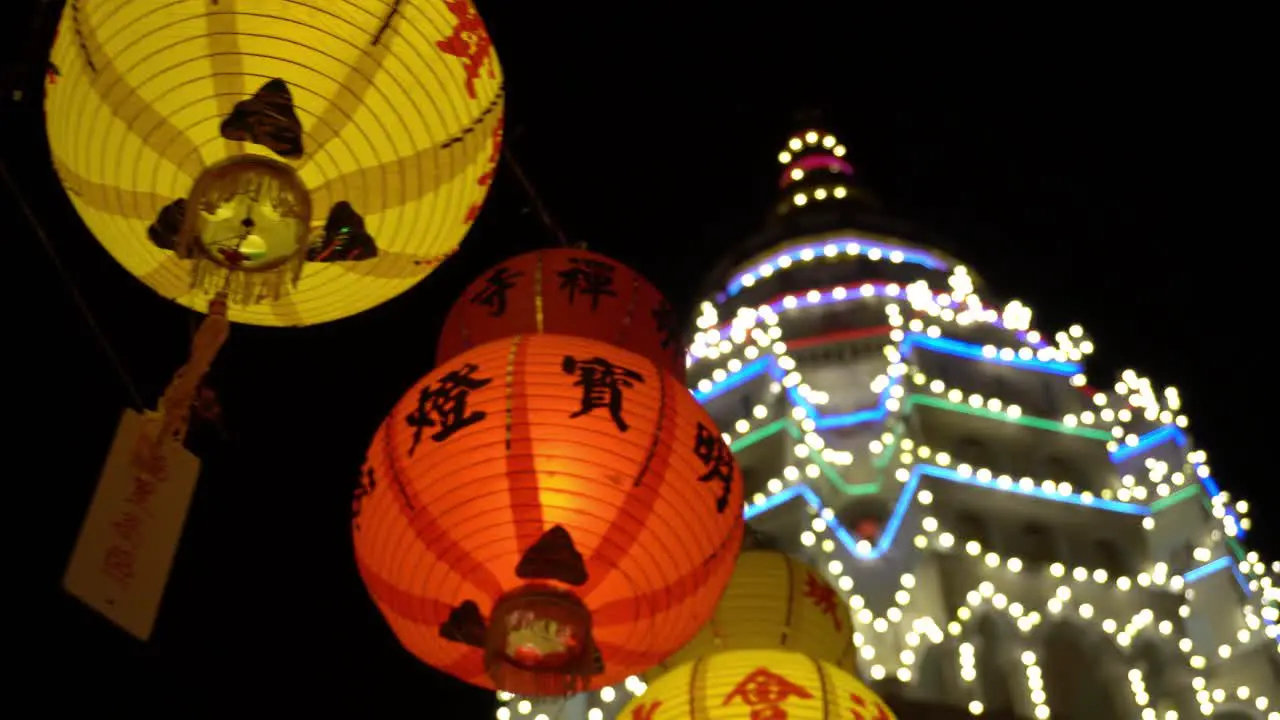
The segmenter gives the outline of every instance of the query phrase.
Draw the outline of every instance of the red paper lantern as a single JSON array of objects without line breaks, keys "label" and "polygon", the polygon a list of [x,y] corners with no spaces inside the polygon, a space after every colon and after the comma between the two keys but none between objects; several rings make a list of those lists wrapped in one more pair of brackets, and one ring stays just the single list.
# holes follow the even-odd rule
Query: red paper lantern
[{"label": "red paper lantern", "polygon": [[595,340],[557,335],[535,335],[499,340],[468,350],[430,373],[401,400],[375,436],[352,507],[357,565],[373,598],[404,646],[425,662],[476,685],[530,695],[562,694],[614,684],[661,661],[686,643],[709,618],[730,577],[743,534],[741,475],[718,429],[682,383],[645,358]]},{"label": "red paper lantern", "polygon": [[546,249],[520,255],[492,268],[471,284],[447,316],[437,347],[437,366],[477,345],[518,334],[564,334],[595,339],[635,352],[661,366],[683,382],[686,373],[684,352],[679,337],[679,322],[664,297],[645,277],[601,254],[576,249]]}]

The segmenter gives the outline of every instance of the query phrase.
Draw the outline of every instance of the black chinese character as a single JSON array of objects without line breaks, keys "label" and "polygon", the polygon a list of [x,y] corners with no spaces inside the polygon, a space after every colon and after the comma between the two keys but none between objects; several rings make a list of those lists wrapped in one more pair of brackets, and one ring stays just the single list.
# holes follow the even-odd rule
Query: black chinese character
[{"label": "black chinese character", "polygon": [[630,428],[622,416],[624,395],[622,390],[633,388],[635,383],[644,383],[644,378],[639,372],[617,365],[599,357],[579,359],[566,355],[561,363],[565,374],[578,376],[573,386],[582,388],[582,393],[580,409],[569,416],[576,419],[597,409],[606,409],[620,431],[626,432]]},{"label": "black chinese character", "polygon": [[727,506],[735,470],[735,460],[730,449],[719,435],[700,421],[697,427],[694,443],[693,452],[706,468],[706,472],[698,480],[704,483],[716,481],[722,483],[722,491],[716,503],[717,512],[723,513]]},{"label": "black chinese character", "polygon": [[356,529],[360,529],[358,520],[362,510],[363,500],[373,492],[377,485],[375,476],[371,467],[366,466],[358,479],[357,486],[353,494],[352,503],[352,519]]},{"label": "black chinese character", "polygon": [[574,266],[558,273],[561,280],[560,289],[568,292],[569,303],[573,303],[579,293],[590,296],[592,312],[597,310],[601,296],[617,297],[614,287],[614,273],[616,268],[613,264],[589,258],[572,258],[568,261]]},{"label": "black chinese character", "polygon": [[507,292],[516,287],[515,279],[522,277],[524,273],[514,272],[503,265],[494,269],[492,273],[486,278],[484,287],[471,298],[470,302],[488,307],[490,316],[497,317],[504,315],[507,309]]},{"label": "black chinese character", "polygon": [[651,312],[656,328],[662,338],[661,346],[664,350],[669,349],[674,341],[677,327],[677,320],[673,307],[663,298]]},{"label": "black chinese character", "polygon": [[461,430],[483,420],[487,416],[484,411],[467,411],[467,403],[470,392],[487,386],[493,379],[471,377],[480,367],[467,362],[461,369],[449,371],[435,383],[425,386],[420,392],[416,409],[407,416],[406,421],[415,431],[409,454],[413,454],[420,441],[424,428],[434,428],[438,429],[429,437],[436,442],[442,442]]}]

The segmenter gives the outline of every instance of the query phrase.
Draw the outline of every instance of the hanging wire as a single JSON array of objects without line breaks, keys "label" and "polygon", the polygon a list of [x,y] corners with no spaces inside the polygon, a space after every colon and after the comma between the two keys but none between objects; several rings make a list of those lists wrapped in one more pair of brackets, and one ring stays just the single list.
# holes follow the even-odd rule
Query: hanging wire
[{"label": "hanging wire", "polygon": [[0,172],[8,189],[17,200],[23,212],[74,300],[86,322],[113,366],[119,378],[139,410],[147,407],[125,367],[95,319],[88,305],[63,264],[58,254],[25,198],[17,186],[4,163],[0,163]]},{"label": "hanging wire", "polygon": [[509,144],[503,144],[502,155],[523,187],[543,223],[557,239],[561,247],[573,247],[576,245],[569,241],[559,227],[552,219],[527,177],[511,152]]}]

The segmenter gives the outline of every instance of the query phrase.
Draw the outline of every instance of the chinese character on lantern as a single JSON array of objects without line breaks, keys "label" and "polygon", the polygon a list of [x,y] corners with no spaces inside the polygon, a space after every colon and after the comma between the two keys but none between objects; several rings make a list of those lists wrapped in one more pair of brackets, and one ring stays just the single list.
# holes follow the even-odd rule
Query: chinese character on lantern
[{"label": "chinese character on lantern", "polygon": [[473,376],[480,368],[473,364],[465,364],[459,369],[448,372],[435,384],[424,387],[420,392],[416,409],[406,418],[407,423],[415,429],[409,452],[411,456],[419,444],[425,428],[437,429],[430,437],[434,442],[443,442],[458,432],[485,419],[486,415],[483,411],[469,411],[467,403],[471,392],[486,386],[491,382],[491,378],[480,378]]},{"label": "chinese character on lantern", "polygon": [[523,277],[523,273],[512,271],[505,266],[498,266],[485,279],[484,285],[471,298],[470,303],[488,307],[490,317],[502,317],[507,312],[507,293],[516,287],[516,280]]},{"label": "chinese character on lantern", "polygon": [[632,709],[630,720],[654,720],[657,710],[662,706],[663,702],[659,701],[640,705]]},{"label": "chinese character on lantern", "polygon": [[616,268],[614,264],[591,258],[570,258],[571,267],[558,273],[561,281],[560,289],[567,293],[568,300],[571,305],[579,296],[589,297],[592,311],[598,310],[601,297],[617,297],[615,286],[615,276]]},{"label": "chinese character on lantern", "polygon": [[812,600],[817,608],[832,619],[837,631],[843,628],[837,612],[837,605],[838,601],[835,589],[822,581],[810,570],[806,577],[805,597]]},{"label": "chinese character on lantern", "polygon": [[854,705],[851,709],[852,720],[890,720],[890,716],[881,702],[877,699],[873,699],[869,702],[858,693],[850,693],[850,702]]},{"label": "chinese character on lantern", "polygon": [[716,504],[718,512],[723,513],[728,505],[728,500],[736,470],[734,456],[719,434],[702,422],[697,425],[693,451],[699,461],[703,463],[705,471],[699,478],[700,482],[706,483],[715,481],[720,484],[722,489]]},{"label": "chinese character on lantern", "polygon": [[788,714],[783,705],[792,698],[810,699],[814,697],[807,689],[766,668],[761,667],[746,675],[730,693],[726,695],[722,705],[728,705],[738,699],[751,709],[750,720],[787,720]]},{"label": "chinese character on lantern", "polygon": [[[476,182],[479,187],[486,188],[491,184],[496,173],[496,163],[500,159],[504,132],[504,118],[499,118],[491,137],[492,149],[488,160],[491,165],[491,169],[480,175]],[[483,198],[470,205],[464,222],[469,223],[475,222],[483,205]]]},{"label": "chinese character on lantern", "polygon": [[573,418],[581,417],[599,409],[606,410],[617,428],[624,433],[630,429],[623,416],[624,390],[634,388],[636,383],[644,383],[644,377],[638,372],[615,364],[604,358],[594,357],[584,359],[566,355],[562,363],[563,373],[577,377],[574,386],[582,389],[580,408],[569,416]]},{"label": "chinese character on lantern", "polygon": [[493,45],[487,30],[479,17],[471,0],[446,0],[445,5],[456,21],[449,38],[437,41],[437,48],[444,53],[462,59],[466,78],[465,87],[468,96],[473,99],[477,98],[475,85],[482,69],[487,66],[489,78],[495,78],[495,70],[492,57]]}]

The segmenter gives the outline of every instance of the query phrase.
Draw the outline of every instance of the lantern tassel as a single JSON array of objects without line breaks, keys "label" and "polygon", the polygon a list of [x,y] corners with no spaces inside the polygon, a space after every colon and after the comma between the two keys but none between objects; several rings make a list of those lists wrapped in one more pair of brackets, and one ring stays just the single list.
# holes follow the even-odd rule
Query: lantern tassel
[{"label": "lantern tassel", "polygon": [[289,287],[298,281],[306,253],[301,253],[276,269],[261,271],[247,271],[225,267],[197,256],[192,272],[192,288],[210,293],[217,293],[238,305],[251,305],[269,301],[277,301],[287,294]]},{"label": "lantern tassel", "polygon": [[223,290],[210,302],[209,311],[195,333],[187,362],[177,370],[161,397],[156,410],[144,413],[145,424],[134,453],[134,462],[138,469],[154,476],[163,476],[163,449],[170,443],[182,444],[189,429],[191,410],[196,400],[200,385],[229,334],[230,325],[227,315],[227,292]]}]

